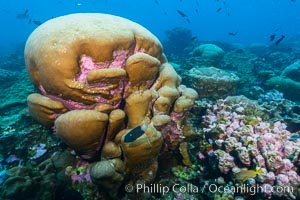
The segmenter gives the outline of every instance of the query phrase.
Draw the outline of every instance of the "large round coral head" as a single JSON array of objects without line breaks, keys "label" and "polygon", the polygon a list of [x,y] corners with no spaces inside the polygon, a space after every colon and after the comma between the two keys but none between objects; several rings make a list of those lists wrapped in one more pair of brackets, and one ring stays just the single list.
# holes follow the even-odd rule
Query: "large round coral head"
[{"label": "large round coral head", "polygon": [[[162,46],[158,39],[144,27],[124,18],[106,14],[84,13],[63,16],[52,19],[38,27],[28,38],[25,49],[25,57],[27,69],[31,80],[39,90],[41,94],[33,94],[28,97],[28,106],[30,115],[39,122],[49,127],[54,126],[55,134],[84,159],[97,158],[101,157],[104,159],[122,157],[128,168],[132,168],[136,165],[146,160],[151,160],[148,164],[154,167],[152,171],[154,172],[157,157],[162,145],[163,137],[167,142],[166,148],[176,147],[181,139],[181,133],[179,129],[184,114],[193,103],[197,95],[194,90],[189,91],[183,86],[179,86],[181,79],[171,65],[167,61],[163,53]],[[138,142],[141,146],[133,148],[135,140],[127,142],[123,145],[123,135],[133,128],[144,124],[154,129],[145,133],[144,140]],[[140,149],[148,151],[135,151]],[[158,118],[164,120],[158,122]]]},{"label": "large round coral head", "polygon": [[[159,41],[156,37],[143,27],[127,19],[107,14],[85,13],[78,13],[55,18],[46,22],[33,31],[27,41],[25,49],[25,59],[28,72],[31,80],[40,90],[42,94],[53,100],[62,102],[66,108],[70,110],[79,109],[93,109],[98,105],[110,105],[112,109],[119,107],[124,96],[128,95],[135,89],[132,87],[141,87],[145,89],[150,88],[158,74],[160,64],[166,62],[166,60],[162,52],[162,47]],[[140,65],[143,70],[149,71],[149,73],[140,73],[136,70]],[[134,55],[130,62],[125,62]],[[139,85],[136,84],[136,80],[139,80]]]}]

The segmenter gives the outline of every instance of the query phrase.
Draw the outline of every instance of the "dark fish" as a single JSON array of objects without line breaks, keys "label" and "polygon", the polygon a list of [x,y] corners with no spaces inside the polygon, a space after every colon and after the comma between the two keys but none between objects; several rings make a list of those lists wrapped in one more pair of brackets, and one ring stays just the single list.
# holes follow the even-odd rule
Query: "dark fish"
[{"label": "dark fish", "polygon": [[282,35],[275,43],[275,45],[278,45],[285,37],[285,35]]},{"label": "dark fish", "polygon": [[26,9],[24,13],[20,14],[17,14],[16,18],[19,19],[25,19],[29,17],[28,12],[30,10]]},{"label": "dark fish", "polygon": [[198,13],[198,9],[195,9],[195,12]]},{"label": "dark fish", "polygon": [[155,2],[158,6],[159,4],[160,3],[156,0],[155,1]]},{"label": "dark fish", "polygon": [[227,16],[230,16],[230,13],[228,11]]},{"label": "dark fish", "polygon": [[199,8],[199,2],[197,0],[196,4]]},{"label": "dark fish", "polygon": [[188,17],[187,19],[186,17],[186,21],[190,24],[191,22]]},{"label": "dark fish", "polygon": [[33,22],[34,24],[39,26],[40,25],[43,23],[41,21],[33,20]]},{"label": "dark fish", "polygon": [[167,15],[167,12],[164,12],[164,15]]},{"label": "dark fish", "polygon": [[205,138],[206,140],[209,144],[213,144],[214,142],[210,137],[210,135],[208,131],[206,131],[205,134]]},{"label": "dark fish", "polygon": [[177,13],[182,17],[187,17],[187,15],[186,14],[179,10],[177,10]]},{"label": "dark fish", "polygon": [[226,5],[226,1],[223,1],[223,5]]},{"label": "dark fish", "polygon": [[193,36],[190,40],[193,41],[197,39],[197,36]]},{"label": "dark fish", "polygon": [[216,12],[219,12],[223,9],[221,7],[217,9]]},{"label": "dark fish", "polygon": [[30,19],[29,18],[28,24],[30,24],[32,20]]},{"label": "dark fish", "polygon": [[228,35],[233,36],[235,36],[239,33],[237,32],[229,32]]},{"label": "dark fish", "polygon": [[276,35],[277,34],[273,34],[271,35],[270,36],[270,41],[273,41],[275,39]]},{"label": "dark fish", "polygon": [[295,0],[290,0],[291,2],[295,2]]},{"label": "dark fish", "polygon": [[138,138],[144,134],[144,131],[141,126],[138,126],[132,129],[125,135],[124,140],[125,143],[133,142],[134,141]]}]

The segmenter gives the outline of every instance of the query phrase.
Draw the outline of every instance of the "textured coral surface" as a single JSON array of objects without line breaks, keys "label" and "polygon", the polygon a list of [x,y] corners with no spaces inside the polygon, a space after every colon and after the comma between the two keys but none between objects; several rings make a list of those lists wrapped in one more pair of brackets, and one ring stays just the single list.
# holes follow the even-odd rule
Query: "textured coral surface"
[{"label": "textured coral surface", "polygon": [[34,119],[48,127],[54,126],[55,134],[84,159],[102,160],[91,165],[91,180],[105,187],[113,187],[115,182],[121,182],[126,174],[132,174],[137,175],[131,181],[140,180],[149,182],[155,177],[157,169],[157,157],[163,145],[164,150],[176,149],[182,139],[182,128],[184,115],[193,104],[197,96],[197,92],[180,84],[181,80],[171,65],[167,61],[162,51],[162,47],[158,39],[142,26],[121,17],[103,14],[91,14],[87,13],[67,15],[50,20],[39,27],[28,38],[25,49],[25,57],[27,69],[31,80],[39,90],[41,94],[36,93],[29,95],[28,100],[29,112]]}]

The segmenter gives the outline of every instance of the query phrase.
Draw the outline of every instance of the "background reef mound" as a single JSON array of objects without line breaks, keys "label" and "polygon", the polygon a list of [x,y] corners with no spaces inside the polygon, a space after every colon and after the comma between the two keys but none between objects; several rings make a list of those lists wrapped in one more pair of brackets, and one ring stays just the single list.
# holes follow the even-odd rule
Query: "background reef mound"
[{"label": "background reef mound", "polygon": [[230,95],[235,95],[237,92],[237,90],[240,79],[238,76],[233,73],[230,73],[224,70],[213,67],[195,67],[188,71],[185,78],[186,80],[187,85],[191,86],[193,88],[198,92],[200,97],[205,97],[214,99],[223,98]]},{"label": "background reef mound", "polygon": [[163,53],[161,44],[156,37],[140,25],[120,17],[104,14],[84,13],[86,14],[73,14],[52,19],[37,28],[28,38],[25,48],[25,58],[27,70],[31,80],[40,92],[29,95],[27,100],[30,114],[34,119],[47,127],[55,126],[55,134],[74,150],[81,159],[87,159],[94,162],[86,163],[81,160],[76,166],[69,168],[68,172],[73,181],[78,183],[78,176],[74,177],[72,171],[80,168],[83,173],[82,182],[93,182],[111,190],[123,182],[150,182],[154,179],[157,169],[157,158],[161,150],[167,151],[176,149],[183,137],[182,132],[185,114],[192,106],[198,96],[196,91],[179,84],[181,79],[167,60]]}]

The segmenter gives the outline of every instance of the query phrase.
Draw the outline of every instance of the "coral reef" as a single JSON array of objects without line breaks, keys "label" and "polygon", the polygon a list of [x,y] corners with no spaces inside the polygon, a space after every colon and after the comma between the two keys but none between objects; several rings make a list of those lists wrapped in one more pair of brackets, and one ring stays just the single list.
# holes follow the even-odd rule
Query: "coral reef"
[{"label": "coral reef", "polygon": [[288,51],[289,52],[281,51],[278,49],[272,49],[271,47],[271,52],[263,57],[265,58],[265,62],[272,64],[272,69],[275,71],[283,72],[281,71],[284,70],[285,67],[291,65],[297,59],[297,55],[293,54],[292,54]]},{"label": "coral reef", "polygon": [[280,92],[274,89],[273,90],[266,92],[268,93],[260,94],[259,97],[258,101],[261,102],[275,102],[284,100],[283,95],[284,94]]},{"label": "coral reef", "polygon": [[266,85],[268,88],[272,88],[278,90],[283,93],[285,98],[295,101],[299,101],[300,95],[299,90],[300,86],[300,82],[299,75],[300,74],[299,69],[299,59],[292,64],[284,68],[284,69],[280,75],[278,76],[271,77],[271,78],[267,80]]},{"label": "coral reef", "polygon": [[28,96],[27,100],[30,115],[36,120],[47,127],[54,127],[55,134],[71,148],[82,158],[95,162],[87,167],[91,172],[91,180],[107,188],[114,188],[116,182],[124,180],[134,182],[140,181],[148,183],[154,179],[157,171],[157,158],[161,150],[176,150],[183,138],[182,129],[185,114],[192,106],[198,96],[196,91],[179,84],[181,80],[162,52],[162,47],[158,39],[142,26],[123,18],[105,14],[87,14],[73,14],[52,19],[37,28],[28,38],[25,49],[25,59],[28,72],[31,80],[41,93],[34,93]]},{"label": "coral reef", "polygon": [[201,66],[212,67],[210,66],[218,67],[225,53],[223,49],[214,44],[202,44],[196,47],[195,47],[191,53],[192,56],[195,57],[199,57],[199,59],[197,59],[197,61],[196,65]]},{"label": "coral reef", "polygon": [[[23,47],[0,58],[0,199],[167,199],[299,199],[300,146],[299,63],[299,38],[288,38],[278,46],[255,43],[245,46],[214,41],[200,41],[186,28],[175,28],[166,32],[168,38],[163,42],[164,52],[159,40],[147,30],[139,25],[126,19],[109,15],[85,13],[69,15],[50,20],[37,28],[27,41],[25,53],[27,73],[24,69]],[[137,192],[137,184],[144,184],[149,187],[168,188],[173,191]],[[263,187],[261,192],[244,191],[250,187]],[[271,192],[271,188],[287,188],[284,192]],[[124,191],[127,184],[132,184],[132,192]],[[211,192],[217,187],[230,190]],[[202,99],[195,102],[197,91]],[[227,97],[242,94],[254,100],[241,96]],[[240,186],[240,191],[230,191]]]},{"label": "coral reef", "polygon": [[13,83],[19,81],[17,80],[22,79],[22,71],[23,71],[25,67],[23,55],[23,52],[17,52],[17,49],[16,52],[5,55],[0,57],[0,90],[5,89],[7,89],[7,87],[10,87]]},{"label": "coral reef", "polygon": [[259,57],[263,57],[267,55],[268,55],[268,54],[270,50],[268,45],[263,43],[251,43],[248,48],[250,52],[254,54]]},{"label": "coral reef", "polygon": [[17,76],[12,81],[7,83],[8,84],[1,84],[0,91],[1,94],[5,94],[6,98],[1,98],[0,101],[0,109],[4,109],[8,110],[12,108],[11,107],[23,105],[27,105],[26,97],[31,93],[35,92],[34,88],[28,77],[28,73],[24,70],[20,72],[19,72]]},{"label": "coral reef", "polygon": [[237,91],[239,81],[239,77],[232,73],[227,72],[224,70],[212,67],[205,67],[201,68],[194,68],[190,70],[189,71],[186,75],[185,79],[187,83],[186,84],[191,87],[195,89],[198,93],[200,97],[208,97],[216,99],[225,97],[229,95],[235,95]]},{"label": "coral reef", "polygon": [[[201,165],[203,165],[205,170],[209,170],[211,179],[220,176],[228,180],[228,175],[235,186],[249,183],[257,185],[265,185],[277,187],[289,187],[290,191],[270,194],[266,190],[261,193],[256,194],[258,199],[260,194],[269,199],[272,195],[280,197],[283,196],[288,199],[295,199],[297,194],[297,188],[300,184],[300,177],[297,173],[298,161],[298,155],[300,151],[299,141],[299,137],[286,130],[286,125],[278,121],[273,124],[263,120],[263,114],[262,110],[258,104],[243,97],[229,97],[223,100],[219,100],[212,104],[207,105],[208,109],[206,114],[203,119],[205,138],[207,143],[210,147],[204,144],[199,156]],[[258,172],[257,167],[261,168]]]},{"label": "coral reef", "polygon": [[17,72],[24,70],[25,66],[23,54],[23,50],[24,44],[22,43],[23,44],[19,44],[19,45],[15,50],[14,52],[11,52],[7,54],[0,57],[0,68],[6,70]]},{"label": "coral reef", "polygon": [[300,82],[300,60],[297,60],[297,61],[290,65],[285,68],[282,72],[281,76],[283,76],[291,79],[297,82]]},{"label": "coral reef", "polygon": [[10,83],[17,80],[18,78],[19,73],[14,71],[3,69],[0,68],[0,83],[1,89],[3,86],[3,88],[7,87]]},{"label": "coral reef", "polygon": [[[66,152],[60,153],[55,154],[50,158],[42,162],[33,168],[29,166],[18,166],[10,168],[7,172],[7,178],[3,184],[1,190],[0,194],[2,199],[55,199],[55,192],[57,184],[62,184],[62,182],[59,183],[59,179],[63,179],[56,176],[62,171],[69,165],[75,164],[75,158],[71,156]],[[43,185],[48,187],[39,187]]]},{"label": "coral reef", "polygon": [[263,109],[264,113],[266,113],[268,117],[268,121],[274,122],[279,121],[280,121],[284,122],[287,126],[287,130],[291,131],[292,132],[296,132],[300,130],[300,106],[296,103],[286,99],[280,99],[282,100],[273,101],[275,100],[263,102],[258,101]]},{"label": "coral reef", "polygon": [[271,89],[275,89],[283,93],[285,98],[294,101],[299,101],[300,97],[300,82],[295,81],[289,78],[287,78],[283,76],[276,76],[267,80],[266,85],[267,88]]}]

